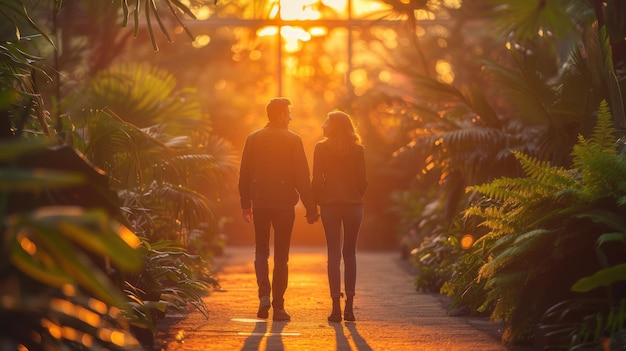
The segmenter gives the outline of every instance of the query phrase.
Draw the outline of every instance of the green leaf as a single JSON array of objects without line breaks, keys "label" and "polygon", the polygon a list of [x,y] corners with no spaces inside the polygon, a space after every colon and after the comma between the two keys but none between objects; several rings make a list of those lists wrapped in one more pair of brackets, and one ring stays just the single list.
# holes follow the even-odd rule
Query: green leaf
[{"label": "green leaf", "polygon": [[[116,232],[110,224],[110,220],[106,212],[102,210],[97,210],[85,211],[81,208],[62,206],[64,207],[49,207],[38,210],[33,216],[37,222],[42,224],[50,228],[54,228],[78,245],[104,257],[108,257],[121,268],[131,271],[139,269],[142,264],[141,257],[118,233],[121,229]],[[136,238],[132,241],[138,242]]]},{"label": "green leaf", "polygon": [[82,184],[86,181],[81,174],[43,169],[27,169],[29,170],[11,168],[0,169],[0,191],[26,191],[35,192],[56,187],[64,187]]},{"label": "green leaf", "polygon": [[622,232],[615,232],[611,233],[605,233],[600,236],[597,240],[598,247],[606,243],[625,242],[626,242],[626,233]]},{"label": "green leaf", "polygon": [[59,224],[59,230],[66,236],[83,247],[92,251],[102,256],[110,257],[112,262],[125,270],[134,271],[140,268],[142,263],[140,256],[131,248],[115,233],[109,229],[103,228],[96,232],[84,227],[69,221],[65,221]]},{"label": "green leaf", "polygon": [[603,286],[608,286],[616,282],[626,280],[626,262],[609,268],[600,270],[592,275],[580,279],[572,286],[571,290],[577,292],[587,292],[593,289]]},{"label": "green leaf", "polygon": [[88,291],[95,297],[107,303],[124,309],[126,298],[104,273],[85,253],[77,248],[59,229],[56,225],[60,222],[78,220],[77,216],[58,217],[53,221],[46,217],[45,211],[40,211],[34,214],[19,216],[16,221],[14,227],[16,232],[28,233],[28,238],[35,244],[38,251],[49,256],[49,265],[56,267],[64,272],[79,285]]},{"label": "green leaf", "polygon": [[611,229],[624,233],[626,233],[626,222],[623,217],[613,212],[602,210],[592,210],[577,215],[574,217],[579,218],[587,218],[591,220],[596,223],[604,224]]},{"label": "green leaf", "polygon": [[74,280],[56,266],[45,266],[39,261],[35,259],[32,255],[25,251],[23,247],[19,244],[16,237],[15,240],[11,240],[9,254],[11,263],[17,267],[21,271],[32,278],[44,284],[56,287],[60,287],[66,284],[73,284]]},{"label": "green leaf", "polygon": [[[44,151],[47,147],[47,143],[43,142],[25,142],[21,141],[17,142],[11,142],[3,141],[0,145],[0,161],[6,161],[15,160],[23,156],[27,155],[34,154]],[[2,47],[0,45],[0,50]]]}]

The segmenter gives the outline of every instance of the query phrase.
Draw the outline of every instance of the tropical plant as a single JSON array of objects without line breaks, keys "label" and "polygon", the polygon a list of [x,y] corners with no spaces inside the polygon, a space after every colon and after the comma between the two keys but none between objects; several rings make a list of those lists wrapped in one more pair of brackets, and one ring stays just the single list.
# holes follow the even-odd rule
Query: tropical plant
[{"label": "tropical plant", "polygon": [[[209,265],[201,256],[188,254],[185,250],[172,242],[160,241],[151,244],[144,239],[139,250],[142,254],[144,264],[140,271],[125,276],[125,291],[131,300],[130,304],[133,309],[133,322],[140,326],[147,326],[147,330],[153,334],[156,330],[156,319],[162,318],[167,312],[182,313],[187,313],[190,304],[208,319],[208,309],[203,300],[212,288],[220,286],[208,270]],[[151,341],[152,334],[147,336]]]},{"label": "tropical plant", "polygon": [[[461,195],[464,187],[487,182],[502,176],[515,177],[523,174],[511,149],[568,168],[572,162],[570,155],[578,134],[590,135],[595,122],[594,113],[601,99],[609,99],[616,127],[622,128],[624,119],[622,89],[624,80],[622,44],[608,45],[617,38],[623,39],[621,14],[624,9],[612,0],[603,8],[594,7],[600,2],[568,2],[554,1],[539,7],[537,2],[496,0],[478,3],[465,2],[459,11],[441,6],[426,6],[418,10],[450,20],[431,25],[426,17],[414,22],[424,34],[416,39],[417,44],[426,45],[430,40],[448,44],[431,50],[418,47],[411,51],[396,50],[404,55],[395,57],[395,66],[402,75],[410,78],[413,84],[403,89],[387,84],[377,84],[377,94],[368,95],[365,110],[382,110],[395,115],[401,125],[413,124],[406,134],[409,142],[394,154],[395,171],[409,173],[405,177],[415,177],[410,189],[401,191],[408,196],[395,196],[391,207],[399,215],[399,224],[413,223],[414,227],[403,226],[399,235],[406,237],[428,222],[424,232],[414,236],[415,260],[421,270],[434,273],[420,278],[420,286],[438,286],[444,281],[441,292],[454,297],[453,307],[469,306],[471,311],[492,311],[493,302],[484,304],[484,280],[476,281],[478,269],[489,258],[486,252],[460,256],[453,265],[441,267],[441,261],[421,259],[432,251],[447,251],[448,241],[430,240],[429,236],[440,239],[441,229],[460,221],[458,212],[479,201],[491,208],[493,200],[477,198],[475,193]],[[436,67],[441,60],[450,65],[454,80],[448,83],[428,67]],[[469,225],[464,219],[465,231],[480,239],[485,230]],[[430,210],[415,214],[418,208],[426,209],[435,204],[439,205],[439,217],[433,218]],[[414,5],[396,4],[400,11]],[[415,57],[425,60],[423,64],[416,64]],[[420,250],[421,240],[425,240],[425,251]],[[456,233],[451,230],[449,236],[456,239]],[[434,266],[424,267],[427,262]]]},{"label": "tropical plant", "polygon": [[[69,49],[74,45],[90,41],[80,39],[95,34],[77,21],[61,21],[64,15],[83,22],[89,12],[102,16],[122,10],[125,25],[130,16],[126,2],[118,3],[55,1],[33,4],[20,0],[0,2],[0,17],[9,19],[0,24],[3,42],[0,49],[0,127],[2,140],[1,181],[2,251],[8,254],[0,272],[3,300],[0,310],[3,330],[1,340],[3,348],[88,349],[96,348],[117,349],[141,348],[136,336],[153,327],[151,316],[142,313],[161,307],[181,307],[186,300],[206,312],[200,298],[214,282],[203,265],[198,264],[200,257],[186,254],[184,248],[172,247],[156,255],[161,262],[169,259],[170,269],[149,271],[143,261],[155,252],[134,248],[139,242],[128,228],[139,229],[120,210],[118,195],[123,187],[117,178],[107,178],[70,147],[33,146],[23,142],[25,138],[50,140],[56,135],[56,143],[72,145],[73,119],[83,122],[76,111],[79,100],[71,100],[77,72],[90,73],[75,51]],[[187,127],[194,128],[187,138],[155,130],[149,133],[122,123],[118,119],[117,132],[110,124],[102,127],[114,136],[118,132],[147,142],[131,151],[142,151],[131,155],[170,154],[168,166],[184,177],[186,183],[195,187],[201,182],[206,195],[173,186],[170,193],[183,192],[178,208],[170,209],[169,216],[180,216],[185,201],[193,198],[202,210],[182,219],[186,226],[193,218],[211,219],[207,203],[213,201],[222,171],[219,156],[228,153],[228,145],[219,139],[206,134],[205,122]],[[155,287],[160,299],[153,304],[137,307],[137,288],[123,282],[134,270],[136,274],[155,274],[155,280],[168,283]],[[140,27],[140,8],[145,10],[148,31],[155,45],[150,17],[155,18],[166,37],[167,33],[154,1],[136,1],[134,10],[135,36]],[[185,113],[198,107],[181,93],[178,102],[170,112]],[[164,0],[175,19],[179,20],[177,10],[190,11],[186,4]],[[150,172],[150,178],[166,175],[148,166],[130,169]],[[112,34],[109,25],[99,17],[99,25],[90,27]],[[209,156],[202,152],[188,152],[190,146],[205,150],[212,147],[215,153]],[[131,248],[124,248],[121,235],[135,239]],[[89,145],[96,133],[76,141],[78,145]],[[99,114],[97,107],[82,105],[88,113]],[[101,50],[107,54],[98,58],[111,60],[111,50]],[[107,44],[116,46],[114,34],[103,36],[112,39]],[[152,135],[163,134],[164,143]],[[45,59],[50,59],[51,69],[45,66]],[[15,139],[17,144],[4,143],[8,139]],[[76,66],[59,66],[60,62]],[[66,31],[60,29],[60,24],[67,26]],[[210,167],[201,168],[208,160]],[[62,32],[63,36],[47,35]]]},{"label": "tropical plant", "polygon": [[[214,213],[222,189],[221,180],[225,174],[234,170],[236,162],[231,148],[224,140],[211,134],[210,123],[200,108],[195,92],[189,89],[175,90],[176,83],[171,74],[147,65],[124,65],[113,67],[96,75],[87,88],[69,99],[82,100],[72,115],[78,117],[73,125],[73,144],[95,164],[104,170],[121,200],[121,207],[134,231],[145,238],[143,246],[144,267],[140,273],[125,280],[125,290],[132,301],[135,320],[147,326],[147,331],[135,328],[135,333],[143,335],[143,344],[151,344],[155,326],[154,319],[166,313],[192,305],[207,316],[206,307],[202,299],[217,283],[206,270],[204,258],[209,258],[218,239],[217,230],[218,220]],[[84,106],[92,106],[92,110],[81,111]]]},{"label": "tropical plant", "polygon": [[[559,167],[518,152],[514,152],[528,177],[523,178],[500,178],[486,184],[473,186],[469,188],[496,201],[494,205],[484,208],[476,206],[467,209],[466,216],[481,216],[490,232],[475,243],[473,251],[480,257],[489,258],[479,268],[477,279],[484,282],[487,292],[483,307],[493,304],[492,319],[509,322],[504,338],[508,343],[528,341],[541,317],[550,307],[562,301],[582,296],[582,292],[587,291],[586,297],[602,297],[601,290],[593,289],[602,285],[607,287],[609,295],[605,296],[612,307],[625,297],[617,287],[626,279],[618,275],[623,266],[626,249],[623,230],[616,232],[615,223],[623,223],[624,213],[623,200],[626,193],[626,154],[618,154],[615,133],[607,105],[604,101],[600,107],[597,124],[589,140],[581,136],[572,153],[574,160],[572,170]],[[613,279],[599,279],[608,274]],[[599,243],[604,249],[595,249]]]},{"label": "tropical plant", "polygon": [[0,283],[3,302],[0,306],[0,343],[2,347],[16,349],[20,345],[32,349],[46,345],[57,350],[66,347],[70,349],[98,348],[119,349],[140,348],[139,343],[129,331],[129,317],[131,310],[117,280],[113,278],[112,271],[125,272],[139,271],[142,259],[135,249],[140,240],[118,220],[124,218],[109,211],[116,209],[102,176],[69,148],[53,149],[42,143],[8,142],[0,143],[0,215],[2,219],[0,248],[3,253]]},{"label": "tropical plant", "polygon": [[424,291],[434,293],[440,293],[443,286],[450,279],[453,272],[451,268],[462,252],[458,238],[444,234],[440,234],[425,238],[413,253],[414,265],[417,269],[415,280],[415,286],[418,291]]},{"label": "tropical plant", "polygon": [[[114,67],[97,75],[87,88],[76,97],[95,109],[82,114],[77,111],[74,115],[81,117],[75,125],[74,145],[85,153],[86,157],[106,172],[112,181],[112,187],[117,190],[130,220],[134,221],[134,229],[153,242],[160,240],[173,240],[186,249],[199,249],[192,245],[215,242],[218,221],[215,212],[223,188],[221,180],[229,173],[234,173],[237,162],[233,151],[229,144],[221,138],[211,134],[210,122],[202,111],[194,91],[189,89],[175,90],[176,83],[171,74],[147,65],[124,65]],[[198,231],[205,233],[197,240],[192,240],[192,234]]]}]

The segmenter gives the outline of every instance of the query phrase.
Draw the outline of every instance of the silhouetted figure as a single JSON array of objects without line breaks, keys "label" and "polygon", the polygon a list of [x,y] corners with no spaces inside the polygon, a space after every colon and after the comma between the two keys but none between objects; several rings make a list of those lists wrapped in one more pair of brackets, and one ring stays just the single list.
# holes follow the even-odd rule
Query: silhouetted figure
[{"label": "silhouetted figure", "polygon": [[[270,100],[267,106],[267,115],[269,122],[266,126],[248,135],[243,149],[238,186],[240,195],[243,220],[254,223],[255,239],[255,269],[260,302],[257,317],[267,319],[270,307],[274,307],[273,320],[290,320],[290,315],[284,310],[284,296],[288,283],[288,263],[290,243],[295,216],[294,208],[300,198],[305,207],[307,223],[315,223],[319,217],[311,189],[309,169],[302,141],[299,135],[287,129],[291,118],[291,102],[285,98],[275,98]],[[270,286],[268,261],[270,250],[270,232],[273,227],[274,235],[274,266],[272,283]],[[270,291],[273,299],[270,304]]]},{"label": "silhouetted figure", "polygon": [[[354,321],[353,304],[356,281],[356,246],[363,215],[363,197],[368,184],[365,166],[364,149],[359,135],[350,116],[342,111],[334,110],[329,113],[325,122],[322,126],[324,139],[315,145],[312,186],[316,201],[319,205],[326,239],[328,256],[328,276],[330,292],[333,304],[332,311],[327,321],[338,322],[342,320],[340,303],[341,291],[341,279],[340,264],[343,253],[344,269],[344,283],[346,298],[346,304],[343,317],[346,321]],[[343,247],[341,238],[343,230]]]}]

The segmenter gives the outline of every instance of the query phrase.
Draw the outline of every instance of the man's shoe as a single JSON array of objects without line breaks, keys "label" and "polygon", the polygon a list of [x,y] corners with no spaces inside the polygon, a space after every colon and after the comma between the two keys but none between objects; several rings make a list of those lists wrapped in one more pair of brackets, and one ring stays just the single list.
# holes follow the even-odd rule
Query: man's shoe
[{"label": "man's shoe", "polygon": [[260,298],[260,302],[257,314],[257,317],[260,318],[264,319],[268,318],[269,312],[269,310],[271,306],[271,304],[269,296],[263,296],[261,297]]},{"label": "man's shoe", "polygon": [[338,323],[342,321],[342,317],[340,312],[334,312],[329,315],[327,319],[329,322],[333,322]]},{"label": "man's shoe", "polygon": [[273,320],[276,321],[290,321],[291,319],[290,315],[283,309],[274,309]]}]

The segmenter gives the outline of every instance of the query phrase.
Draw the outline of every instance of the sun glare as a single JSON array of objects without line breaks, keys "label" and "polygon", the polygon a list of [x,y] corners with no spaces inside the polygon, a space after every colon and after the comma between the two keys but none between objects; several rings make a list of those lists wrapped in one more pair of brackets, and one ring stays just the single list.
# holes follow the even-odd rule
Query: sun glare
[{"label": "sun glare", "polygon": [[[286,21],[315,21],[322,19],[322,14],[319,10],[320,5],[328,7],[341,14],[345,13],[346,9],[347,0],[280,0],[269,3],[269,17],[273,19],[279,18]],[[302,47],[302,43],[309,41],[314,36],[323,36],[328,34],[328,28],[321,26],[310,27],[306,29],[302,27],[292,26],[284,26],[280,28],[281,37],[284,39],[284,47],[287,52],[298,52]],[[259,29],[256,34],[260,37],[275,36],[279,30],[276,26],[268,26]]]},{"label": "sun glare", "polygon": [[348,0],[322,0],[321,2],[323,5],[342,12],[346,10]]}]

